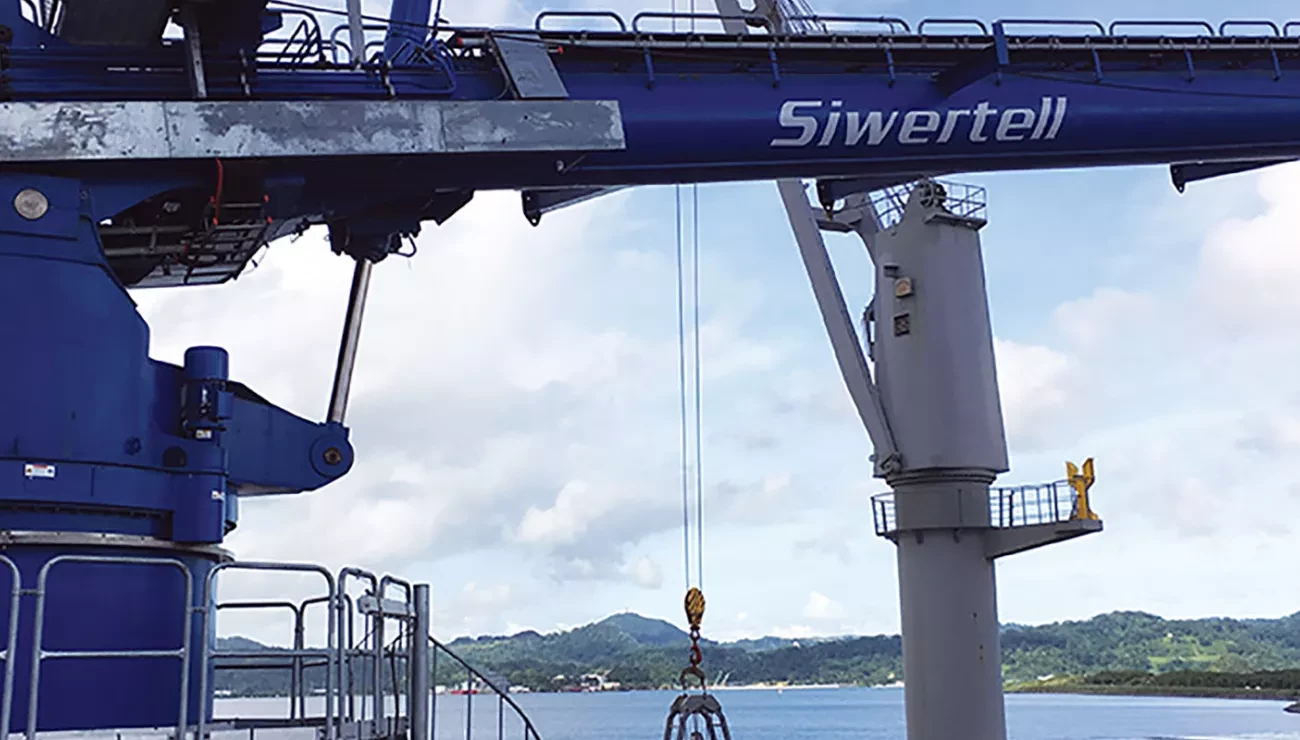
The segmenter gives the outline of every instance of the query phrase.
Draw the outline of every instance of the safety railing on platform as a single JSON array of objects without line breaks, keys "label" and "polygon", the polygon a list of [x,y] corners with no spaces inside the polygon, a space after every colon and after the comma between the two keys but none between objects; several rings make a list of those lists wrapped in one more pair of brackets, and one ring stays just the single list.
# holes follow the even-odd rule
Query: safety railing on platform
[{"label": "safety railing on platform", "polygon": [[[935,181],[939,187],[935,192],[936,196],[942,199],[942,206],[945,211],[962,220],[983,222],[987,221],[987,190],[981,186],[945,180]],[[900,222],[912,191],[917,183],[906,183],[874,191],[870,195],[871,203],[876,212],[882,229],[888,229]]]},{"label": "safety railing on platform", "polygon": [[[450,693],[465,693],[464,737],[471,740],[485,719],[493,723],[497,740],[522,736],[522,740],[541,740],[536,726],[509,693],[508,681],[483,674],[430,634],[429,587],[348,567],[336,576],[318,565],[258,562],[223,562],[212,567],[198,592],[194,574],[182,560],[171,558],[69,554],[50,558],[36,574],[35,587],[24,590],[21,570],[12,559],[0,554],[0,572],[8,570],[11,581],[7,635],[0,656],[5,668],[0,700],[0,727],[12,723],[16,675],[15,657],[20,649],[30,655],[24,737],[36,740],[41,699],[41,667],[48,660],[172,659],[180,663],[175,726],[102,728],[103,732],[207,740],[213,732],[242,731],[252,740],[261,732],[299,728],[315,730],[319,740],[430,740],[438,735],[438,693],[434,687],[464,683]],[[185,585],[176,616],[181,629],[180,646],[157,649],[102,649],[95,644],[55,650],[45,649],[48,585],[62,566],[76,564],[178,569]],[[207,700],[200,700],[197,711],[191,707],[192,695],[211,699],[227,671],[281,670],[289,672],[287,717],[210,717]],[[301,601],[278,599],[221,602],[214,596],[219,575],[233,570],[320,575],[325,589]],[[226,611],[285,611],[293,617],[289,648],[238,645],[219,647],[216,615]],[[312,606],[326,607],[323,640],[308,642],[306,620]],[[20,609],[23,598],[33,599],[30,637],[20,641]],[[493,718],[475,710],[475,695],[496,694]],[[507,717],[513,717],[521,732],[507,731]],[[348,592],[357,583],[365,588],[360,594]],[[444,720],[460,721],[444,709]],[[197,672],[197,692],[190,681]],[[190,640],[203,640],[197,648]]]},{"label": "safety railing on platform", "polygon": [[[1127,20],[1004,18],[989,22],[972,18],[932,17],[913,24],[897,16],[809,14],[801,0],[778,0],[784,11],[778,31],[770,19],[754,13],[731,17],[716,13],[644,11],[627,20],[614,11],[545,11],[529,29],[454,28],[438,19],[429,24],[394,23],[388,19],[361,13],[359,34],[353,34],[346,9],[290,0],[272,0],[267,9],[287,23],[267,37],[247,65],[291,66],[372,65],[381,68],[396,65],[423,65],[438,69],[442,75],[454,79],[453,56],[488,49],[485,36],[523,38],[522,34],[541,34],[543,43],[563,42],[572,46],[626,46],[698,49],[720,44],[738,50],[751,47],[762,50],[871,48],[885,50],[893,66],[893,53],[909,50],[972,49],[997,45],[1012,53],[1021,49],[1198,53],[1211,50],[1293,52],[1300,50],[1300,21],[1279,22],[1261,19],[1231,19],[1215,24],[1196,19],[1167,21]],[[36,24],[57,34],[66,7],[60,0],[21,0],[22,13]],[[405,38],[391,58],[386,58],[376,32],[386,35],[396,26]],[[355,50],[331,32],[339,27],[365,42],[363,49]],[[594,27],[556,28],[563,19],[595,21]],[[724,21],[744,20],[747,32],[740,35],[728,30]],[[447,40],[460,37],[472,43],[448,45]]]},{"label": "safety railing on platform", "polygon": [[[829,15],[805,12],[783,14],[781,20],[783,30],[774,34],[780,36],[884,34],[899,36],[954,37],[973,35],[969,33],[953,33],[958,28],[968,31],[978,31],[977,36],[992,37],[995,33],[1017,31],[1019,36],[1040,35],[1048,28],[1051,36],[1072,35],[1094,37],[1117,36],[1126,31],[1129,36],[1185,38],[1189,37],[1226,38],[1242,35],[1235,31],[1251,29],[1271,31],[1271,37],[1286,38],[1300,31],[1300,20],[1281,23],[1264,19],[1229,19],[1216,26],[1204,20],[1153,20],[1119,19],[1107,24],[1090,18],[1006,18],[990,21],[974,18],[932,17],[921,19],[915,26],[902,17],[874,15]],[[652,31],[645,26],[651,21],[660,25],[654,31],[710,33],[723,32],[723,20],[745,19],[751,29],[772,34],[773,25],[764,15],[754,13],[732,16],[710,12],[672,11],[645,11],[635,14],[630,23],[613,10],[567,11],[546,10],[537,17],[536,30],[543,30],[541,18],[564,16],[574,19],[601,18],[612,20],[621,29],[643,34]],[[1131,33],[1135,30],[1144,30],[1148,33]],[[937,27],[948,32],[933,32]],[[1062,34],[1072,29],[1075,34]]]},{"label": "safety railing on platform", "polygon": [[[427,593],[422,599],[414,585],[391,575],[381,576],[359,568],[343,568],[329,583],[327,592],[296,603],[285,600],[216,602],[216,610],[286,610],[294,617],[292,648],[243,651],[216,649],[209,654],[218,670],[289,670],[290,692],[288,718],[215,718],[208,724],[211,729],[239,729],[254,735],[259,731],[302,727],[317,728],[323,738],[426,740],[438,736],[438,696],[431,683],[458,683],[446,670],[449,663],[464,674],[464,683],[451,693],[466,693],[464,737],[471,740],[482,713],[474,711],[474,695],[496,693],[495,731],[498,740],[506,740],[507,716],[513,716],[521,728],[523,740],[541,740],[538,731],[522,708],[510,697],[505,682],[485,675],[427,633]],[[326,650],[306,647],[306,617],[311,605],[332,604]],[[231,564],[226,569],[235,568],[328,574],[318,567],[267,563]],[[326,700],[323,714],[308,714],[308,698]],[[324,670],[324,697],[313,696]],[[427,712],[419,712],[419,697],[424,697]],[[213,625],[205,624],[208,635]]]},{"label": "safety railing on platform", "polygon": [[[1009,51],[1047,50],[1195,52],[1213,50],[1249,51],[1254,50],[1294,51],[1300,48],[1300,20],[1283,23],[1251,19],[1227,20],[1216,26],[1201,20],[1171,21],[1118,20],[1107,24],[1091,19],[1006,18],[988,22],[979,19],[939,17],[923,19],[914,26],[903,18],[887,16],[784,15],[777,31],[770,19],[754,13],[731,17],[717,13],[648,11],[637,14],[629,21],[614,11],[548,11],[537,17],[532,32],[544,34],[544,41],[574,47],[625,47],[675,49],[725,46],[732,49],[785,50],[812,49],[847,50],[867,48],[883,50],[891,67],[895,61],[892,53],[909,50],[941,51],[948,49],[970,50],[998,45]],[[462,37],[452,47],[461,50],[476,46],[465,39],[481,41],[484,34],[511,33],[505,30],[443,28]],[[563,17],[570,21],[599,20],[595,26],[560,27],[555,21]],[[743,20],[747,31],[740,34],[727,29],[728,22]]]},{"label": "safety railing on platform", "polygon": [[[989,503],[990,526],[997,528],[1009,528],[1063,523],[1080,518],[1079,496],[1066,480],[1051,483],[1013,487],[990,488],[988,497]],[[889,536],[898,533],[895,493],[884,493],[872,497],[873,521],[876,534],[880,536]]]},{"label": "safety railing on platform", "polygon": [[[1069,47],[1079,40],[1110,47],[1119,38],[1130,48],[1135,40],[1172,51],[1170,44],[1200,39],[1211,45],[1221,41],[1300,41],[1300,21],[1279,22],[1254,19],[1230,19],[1215,25],[1201,19],[1160,21],[1119,19],[1107,24],[1095,19],[1006,18],[989,21],[973,18],[930,17],[913,24],[900,17],[875,15],[830,15],[807,12],[801,0],[779,0],[785,4],[781,31],[773,32],[771,21],[758,13],[730,16],[718,13],[650,10],[637,13],[629,21],[614,10],[546,10],[536,15],[531,33],[572,34],[571,43],[587,40],[598,46],[613,36],[633,36],[643,45],[652,46],[669,36],[698,37],[689,44],[707,44],[706,36],[738,37],[764,45],[806,45],[808,41],[825,40],[837,45],[887,36],[894,47],[911,39],[932,46],[950,41],[967,44],[1005,39],[1009,48]],[[345,10],[290,0],[271,0],[270,10],[301,19],[291,32],[266,41],[280,45],[278,52],[264,47],[258,57],[279,60],[331,57],[335,63],[353,63],[352,51],[339,35],[351,31]],[[464,34],[486,34],[486,29],[455,27],[438,20],[428,25],[400,24],[411,34],[420,36],[428,42]],[[387,34],[393,23],[389,19],[363,14],[361,36],[366,39],[366,61],[372,60],[368,51],[384,45],[373,34]],[[745,20],[748,33],[738,35],[727,31],[724,21]],[[494,29],[492,34],[520,33],[523,29]],[[320,16],[334,16],[338,23],[322,23]],[[334,26],[326,41],[325,27]],[[428,55],[430,61],[442,53]]]},{"label": "safety railing on platform", "polygon": [[[282,26],[265,37],[256,50],[211,52],[204,60],[209,89],[223,96],[278,97],[286,93],[362,98],[451,95],[458,89],[458,68],[493,56],[504,60],[502,46],[537,44],[572,55],[586,48],[641,52],[648,72],[653,65],[706,63],[698,57],[654,54],[658,52],[725,50],[729,59],[755,63],[754,72],[771,73],[777,85],[788,67],[811,61],[889,73],[891,81],[902,75],[932,75],[972,66],[972,53],[998,50],[989,63],[998,68],[1023,62],[1051,70],[1091,70],[1101,82],[1115,65],[1130,69],[1157,63],[1184,65],[1189,81],[1203,70],[1243,64],[1255,65],[1281,79],[1300,52],[1300,21],[1230,20],[1215,24],[1197,20],[1162,22],[1123,20],[1106,23],[1094,20],[1009,18],[988,22],[972,18],[929,17],[915,24],[899,17],[815,15],[800,10],[802,0],[787,0],[779,32],[761,15],[726,17],[720,14],[648,11],[626,18],[613,11],[546,11],[529,28],[456,28],[445,23],[401,24],[366,14],[350,18],[345,9],[292,0],[270,0],[268,11],[278,15]],[[112,75],[113,91],[146,100],[176,84],[170,69],[182,44],[170,36],[165,44],[148,48],[96,46],[93,52],[55,48],[40,51],[42,63],[69,53],[68,66],[58,68],[69,85],[80,85],[85,75],[107,63],[123,72]],[[19,0],[24,17],[59,34],[61,16],[79,7],[52,0]],[[747,32],[736,33],[735,20],[742,20]],[[308,70],[335,74],[296,74]]]},{"label": "safety railing on platform", "polygon": [[[287,667],[300,677],[296,686],[300,696],[290,696],[290,716],[287,723],[277,723],[282,727],[322,725],[325,740],[338,738],[335,705],[335,665],[339,656],[335,641],[339,599],[334,576],[321,566],[283,563],[253,562],[230,562],[219,564],[209,572],[204,585],[206,598],[217,605],[218,612],[223,608],[255,609],[254,602],[235,602],[233,606],[216,603],[215,592],[216,578],[222,571],[233,570],[265,571],[285,573],[317,573],[326,581],[327,625],[325,649],[306,648],[298,634],[302,627],[302,614],[305,607],[295,609],[294,648],[269,654],[261,650],[236,650],[216,648],[216,620],[205,610],[200,613],[200,625],[206,648],[203,653],[200,674],[200,696],[209,694],[209,669],[247,668],[262,669]],[[308,658],[323,659],[326,668],[325,685],[325,705],[323,715],[317,723],[305,716],[295,716],[294,703],[305,711],[305,681],[302,677]],[[239,718],[219,719],[214,717],[210,722],[214,726],[228,725],[254,732],[257,726]],[[201,712],[196,724],[195,737],[205,738],[210,720]],[[265,602],[263,609],[282,608],[279,603]],[[290,659],[287,666],[279,661],[286,657]],[[232,660],[241,662],[232,666]]]},{"label": "safety railing on platform", "polygon": [[992,489],[991,494],[997,494],[997,500],[990,496],[991,512],[994,526],[1005,528],[1061,523],[1079,517],[1078,495],[1065,480],[1051,483]]},{"label": "safety railing on platform", "polygon": [[272,35],[265,38],[258,50],[257,57],[258,61],[292,66],[305,64],[311,62],[318,65],[326,61],[327,48],[319,19],[313,13],[303,10],[291,8],[282,8],[275,11],[284,19],[298,19],[288,37]]},{"label": "safety railing on platform", "polygon": [[12,704],[15,675],[15,662],[14,658],[17,647],[19,612],[22,594],[22,587],[20,571],[14,562],[6,556],[0,555],[0,561],[8,570],[12,579],[8,621],[7,637],[4,651],[0,655],[4,665],[2,696],[0,700],[0,725],[7,734],[12,718]]},{"label": "safety railing on platform", "polygon": [[[272,12],[299,20],[291,32],[273,34],[264,39],[257,55],[258,62],[292,66],[335,66],[348,69],[357,64],[385,66],[434,66],[449,77],[455,77],[451,64],[451,53],[442,38],[450,35],[451,29],[440,23],[421,25],[406,23],[395,24],[389,20],[363,14],[359,37],[366,40],[359,60],[346,37],[353,38],[351,25],[344,10],[320,7],[288,0],[271,0],[268,7]],[[389,58],[383,53],[389,32],[395,28],[401,30],[405,37]],[[322,21],[322,16],[332,18],[335,22]]]},{"label": "safety railing on platform", "polygon": [[[508,706],[522,728],[522,740],[541,740],[539,733],[526,713],[509,694],[509,687],[501,682],[493,680],[474,668],[445,645],[430,636],[429,641],[433,648],[431,663],[436,682],[440,676],[450,677],[461,670],[466,679],[458,691],[463,690],[465,699],[465,740],[472,740],[474,713],[474,695],[484,693],[496,695],[496,740],[505,740],[507,734],[505,728],[505,711]],[[438,654],[443,654],[455,664],[452,670],[439,672]],[[431,715],[436,735],[438,696],[436,690],[433,694]]]},{"label": "safety railing on platform", "polygon": [[[188,703],[191,656],[191,618],[193,599],[193,577],[188,567],[178,559],[120,556],[62,555],[48,560],[38,572],[34,612],[26,729],[25,740],[37,740],[41,668],[44,661],[52,659],[124,659],[175,658],[180,661],[180,685],[178,701],[178,718],[175,737],[182,738],[188,726]],[[182,644],[178,649],[94,650],[68,650],[48,651],[43,648],[48,581],[55,566],[72,563],[89,564],[134,565],[145,567],[167,567],[179,569],[184,578],[184,600],[180,610],[180,622],[182,630]],[[17,620],[11,613],[11,633]],[[21,576],[15,568],[14,576],[17,580]]]},{"label": "safety railing on platform", "polygon": [[897,532],[897,521],[894,494],[890,493],[876,495],[872,497],[873,522],[876,535],[883,536]]}]

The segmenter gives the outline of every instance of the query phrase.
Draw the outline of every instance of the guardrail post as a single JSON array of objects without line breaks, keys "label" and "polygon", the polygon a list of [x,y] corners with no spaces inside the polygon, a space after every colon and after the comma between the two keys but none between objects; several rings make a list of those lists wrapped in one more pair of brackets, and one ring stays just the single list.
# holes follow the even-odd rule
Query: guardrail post
[{"label": "guardrail post", "polygon": [[410,730],[410,740],[430,740],[430,722],[429,703],[431,674],[429,637],[431,630],[430,605],[430,587],[426,584],[416,584],[414,588],[414,621],[411,634],[411,657],[409,668],[411,675],[409,680],[410,694],[409,702]]}]

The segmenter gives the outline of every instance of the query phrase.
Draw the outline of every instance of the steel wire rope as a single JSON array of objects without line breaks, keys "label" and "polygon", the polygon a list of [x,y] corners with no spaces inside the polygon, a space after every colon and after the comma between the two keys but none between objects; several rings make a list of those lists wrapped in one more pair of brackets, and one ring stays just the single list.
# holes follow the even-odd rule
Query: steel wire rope
[{"label": "steel wire rope", "polygon": [[[685,273],[686,265],[682,184],[674,185],[675,205],[675,238],[676,242],[679,362],[679,399],[683,520],[683,550],[686,587],[692,587],[691,516],[692,502],[695,513],[695,586],[702,590],[703,568],[702,407],[700,345],[699,274],[699,206],[698,183],[691,183],[691,307],[692,317],[691,360],[689,364],[686,336]],[[693,404],[693,418],[688,417],[688,396]],[[677,32],[679,18],[672,17],[672,31]],[[678,13],[677,0],[671,0],[671,13]],[[690,32],[696,31],[696,18],[690,17]],[[690,0],[690,13],[695,14],[696,0]],[[694,502],[690,501],[692,481],[694,485]],[[688,383],[688,364],[691,375]],[[690,443],[693,434],[693,449]]]},{"label": "steel wire rope", "polygon": [[[682,442],[683,510],[687,616],[691,624],[691,669],[699,676],[700,686],[704,690],[705,677],[698,667],[701,657],[698,645],[700,619],[703,615],[703,555],[701,402],[700,314],[699,301],[699,210],[698,182],[691,184],[691,280],[693,401],[694,405],[694,470],[696,522],[696,578],[695,589],[691,587],[690,534],[690,468],[687,457],[687,413],[686,360],[687,350],[685,338],[683,233],[682,224],[682,189],[680,183],[675,186],[678,310]],[[696,31],[696,0],[689,0],[690,21],[689,30],[692,36]],[[692,737],[701,737],[701,716],[692,714]],[[677,12],[677,0],[672,0],[673,12]],[[673,17],[673,31],[677,31],[677,18]]]},{"label": "steel wire rope", "polygon": [[[683,536],[683,559],[685,586],[689,589],[691,585],[690,522],[689,489],[690,485],[687,410],[687,359],[685,329],[685,308],[684,249],[682,232],[683,214],[680,183],[675,183],[674,189],[677,305],[678,334],[680,454]],[[674,33],[678,31],[677,0],[670,0],[671,26]]]}]

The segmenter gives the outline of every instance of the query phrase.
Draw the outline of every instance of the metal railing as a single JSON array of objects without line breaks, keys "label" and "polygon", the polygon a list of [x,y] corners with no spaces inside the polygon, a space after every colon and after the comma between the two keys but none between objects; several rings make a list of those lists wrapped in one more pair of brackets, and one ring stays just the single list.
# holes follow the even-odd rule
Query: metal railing
[{"label": "metal railing", "polygon": [[[377,63],[436,66],[449,75],[455,75],[449,64],[450,51],[438,37],[448,35],[453,30],[438,22],[429,25],[395,24],[390,20],[364,14],[360,15],[361,25],[354,29],[344,10],[316,7],[287,0],[271,0],[268,8],[274,12],[302,18],[291,34],[270,35],[264,39],[258,53],[258,60],[283,63],[304,63],[314,59],[313,64],[329,62],[342,67]],[[394,28],[403,29],[420,37],[419,41],[408,39],[400,45],[393,59],[382,60],[382,49],[389,31]],[[353,39],[364,39],[364,49],[359,52],[353,49]],[[320,16],[338,17],[338,22],[333,24],[322,22]],[[377,55],[370,54],[375,49],[381,50]],[[327,35],[323,29],[332,25]],[[345,34],[350,40],[342,40]]]},{"label": "metal railing", "polygon": [[298,22],[288,36],[270,35],[264,38],[257,51],[257,60],[274,64],[303,65],[310,61],[319,64],[326,60],[326,44],[319,19],[311,12],[294,8],[280,8],[275,11],[283,17],[297,18]]},{"label": "metal railing", "polygon": [[[947,180],[935,180],[938,186],[938,194],[942,199],[942,207],[944,211],[960,219],[983,222],[987,221],[987,190],[980,186]],[[901,220],[911,194],[917,183],[913,182],[889,187],[870,193],[871,204],[877,213],[881,229],[888,229],[898,224]]]},{"label": "metal railing", "polygon": [[[988,496],[990,520],[990,526],[997,528],[1010,528],[1065,523],[1079,518],[1078,496],[1065,479],[1051,483],[1013,487],[990,488]],[[877,536],[889,536],[899,532],[895,493],[884,493],[872,497],[873,523]]]},{"label": "metal railing", "polygon": [[[176,738],[183,738],[189,722],[187,718],[191,653],[191,618],[193,607],[193,577],[188,567],[178,559],[114,556],[62,555],[48,560],[38,572],[33,630],[26,730],[26,740],[37,740],[37,718],[40,696],[40,669],[43,661],[50,659],[149,658],[173,657],[180,659],[181,667],[177,731]],[[69,563],[137,565],[153,567],[174,567],[181,571],[185,584],[185,599],[181,609],[182,643],[180,648],[172,650],[79,650],[44,651],[43,646],[47,585],[51,571],[57,565]],[[16,619],[11,615],[11,634]]]},{"label": "metal railing", "polygon": [[[292,648],[242,651],[215,649],[210,652],[215,668],[223,670],[290,670],[289,717],[274,721],[234,717],[212,719],[213,726],[246,728],[252,736],[260,729],[273,730],[297,727],[320,727],[325,738],[392,738],[409,736],[411,740],[428,740],[426,716],[421,718],[414,692],[402,701],[403,692],[427,691],[427,680],[421,685],[418,675],[429,670],[427,659],[412,652],[410,635],[427,626],[428,615],[417,596],[419,590],[404,580],[391,576],[379,577],[360,568],[343,568],[336,578],[319,566],[272,563],[232,563],[227,567],[288,572],[316,572],[326,579],[328,592],[295,603],[284,601],[255,601],[216,603],[216,609],[288,609],[294,616]],[[310,606],[327,605],[326,647],[307,647],[305,621]],[[324,712],[318,716],[308,716],[307,697],[313,688],[307,671],[324,670]],[[394,621],[400,625],[395,640],[385,641],[385,624]],[[359,582],[369,588],[355,598],[348,591],[349,585]],[[393,586],[402,589],[402,600],[387,599],[387,593]],[[387,685],[384,680],[385,665],[392,667]],[[390,695],[394,699],[391,713],[385,702]],[[212,640],[213,627],[208,623],[206,632]],[[405,665],[405,681],[397,668]],[[358,613],[363,617],[358,630]]]},{"label": "metal railing", "polygon": [[12,580],[10,604],[9,608],[7,641],[2,656],[5,665],[2,694],[0,701],[0,727],[4,728],[4,733],[8,734],[12,717],[12,705],[15,674],[15,663],[14,656],[17,648],[18,625],[22,593],[21,574],[15,563],[6,556],[0,555],[0,561],[10,572]]},{"label": "metal railing", "polygon": [[[1077,518],[1079,514],[1077,493],[1063,480],[1051,483],[992,489],[990,500],[993,526],[1005,528],[1061,523]],[[993,499],[992,494],[997,494],[997,501]]]},{"label": "metal railing", "polygon": [[[434,648],[431,661],[434,677],[438,675],[437,666],[439,653],[445,654],[465,671],[465,740],[472,740],[473,728],[473,698],[479,687],[486,687],[490,693],[496,694],[497,740],[505,740],[504,718],[507,705],[522,725],[522,740],[541,740],[541,736],[523,709],[509,696],[508,688],[489,678],[474,668],[445,645],[429,635],[429,642]],[[433,693],[431,718],[437,728],[437,692]]]},{"label": "metal railing", "polygon": [[[318,565],[264,562],[224,562],[212,566],[198,594],[193,572],[181,559],[71,554],[53,557],[39,570],[35,589],[24,590],[21,569],[9,558],[0,554],[0,568],[8,569],[11,579],[8,632],[0,657],[5,666],[0,711],[0,727],[11,723],[22,598],[34,598],[25,740],[37,739],[41,668],[44,661],[113,658],[174,658],[181,663],[176,725],[169,728],[102,728],[109,734],[132,730],[175,738],[209,738],[212,732],[239,729],[254,739],[260,730],[315,728],[322,740],[377,740],[381,739],[428,740],[436,736],[437,691],[433,691],[440,653],[465,672],[467,692],[465,739],[472,740],[474,726],[473,703],[474,693],[496,693],[496,740],[506,740],[506,714],[513,714],[521,725],[523,740],[540,740],[540,734],[526,713],[508,694],[506,682],[488,677],[430,635],[429,588],[389,575],[381,577],[362,569],[344,568],[337,577]],[[74,650],[44,650],[48,582],[60,565],[75,563],[176,568],[184,579],[184,600],[177,618],[182,621],[181,646],[173,649],[99,650],[91,646]],[[207,706],[215,687],[214,672],[274,669],[289,671],[289,716],[278,718],[209,717]],[[219,602],[214,594],[219,574],[232,570],[318,574],[325,582],[325,592],[298,602],[282,599]],[[291,648],[230,649],[216,647],[216,614],[233,610],[288,611],[293,617]],[[311,605],[325,605],[327,612],[323,647],[308,647],[305,621]],[[323,711],[309,717],[307,696],[314,691],[310,671],[323,678]],[[198,717],[190,717],[191,677],[198,652]],[[368,587],[361,595],[348,594],[346,588],[359,582]],[[196,626],[204,644],[197,650],[192,644]]]},{"label": "metal railing", "polygon": [[[318,573],[327,583],[328,623],[325,649],[306,649],[295,635],[295,647],[291,650],[268,655],[263,651],[224,650],[216,648],[216,624],[205,608],[200,614],[200,624],[206,648],[203,653],[200,674],[200,695],[206,697],[210,689],[208,685],[209,667],[231,667],[215,665],[217,660],[224,659],[255,661],[278,657],[290,657],[290,670],[301,670],[305,665],[299,661],[308,658],[324,658],[326,667],[325,710],[323,719],[325,740],[334,740],[337,736],[336,714],[334,710],[335,688],[333,683],[335,676],[334,667],[338,653],[335,642],[335,627],[338,616],[338,593],[334,576],[321,566],[285,563],[255,562],[230,562],[219,564],[209,571],[204,584],[205,602],[216,603],[215,590],[216,578],[223,571],[236,569],[290,573]],[[206,738],[205,729],[208,722],[205,712],[201,711],[195,729],[195,738]],[[295,634],[302,624],[302,608],[296,611]],[[307,717],[290,718],[304,724],[310,723]],[[298,682],[299,692],[305,691],[305,680]],[[291,715],[295,697],[290,697]]]},{"label": "metal railing", "polygon": [[877,536],[885,536],[897,532],[897,525],[896,508],[893,493],[885,493],[872,496],[873,525]]},{"label": "metal railing", "polygon": [[[1120,35],[1123,29],[1150,29],[1146,37],[1193,38],[1231,38],[1230,30],[1251,28],[1271,31],[1272,38],[1294,37],[1293,31],[1300,30],[1300,21],[1292,21],[1279,25],[1276,21],[1260,19],[1232,19],[1221,22],[1217,27],[1204,20],[1159,20],[1119,19],[1107,24],[1095,19],[1081,18],[1046,19],[1024,18],[1004,18],[988,22],[975,18],[930,17],[922,19],[914,26],[903,18],[886,16],[839,16],[806,13],[800,14],[785,13],[782,19],[786,29],[782,36],[853,35],[853,31],[874,35],[946,37],[971,34],[935,33],[926,31],[938,26],[950,28],[957,26],[979,31],[978,36],[992,38],[991,29],[1025,28],[1051,29],[1053,36],[1064,30],[1075,30],[1079,36],[1099,37]],[[723,29],[722,21],[732,19],[717,13],[676,11],[647,11],[638,13],[629,24],[614,10],[596,10],[575,12],[547,10],[541,16],[600,17],[614,21],[621,28],[645,33],[637,19],[669,22],[678,31],[690,30],[695,33],[702,22],[709,21],[709,33]],[[770,31],[771,25],[761,14],[741,15],[755,28]],[[832,31],[831,24],[858,26],[850,31]]]},{"label": "metal railing", "polygon": [[[296,719],[300,711],[305,717],[305,702],[299,698],[302,693],[299,687],[303,685],[303,668],[302,657],[296,653],[304,648],[303,639],[304,634],[303,615],[305,604],[298,604],[288,601],[244,601],[219,603],[215,605],[215,610],[258,610],[287,609],[293,614],[294,620],[293,648],[288,664],[261,662],[236,666],[245,670],[282,670],[286,668],[290,671],[290,706],[289,715],[290,719]],[[237,667],[217,665],[216,668],[220,669]]]},{"label": "metal railing", "polygon": [[[988,22],[975,18],[934,17],[921,19],[915,26],[903,18],[887,16],[788,15],[782,20],[786,30],[774,33],[769,20],[754,13],[735,18],[716,13],[675,11],[643,11],[628,20],[614,10],[545,10],[536,16],[531,29],[488,29],[452,27],[438,19],[426,25],[403,24],[425,41],[413,44],[408,41],[389,63],[421,63],[441,66],[448,75],[454,75],[449,62],[454,53],[465,53],[473,45],[449,46],[442,40],[455,36],[530,32],[568,36],[566,44],[601,46],[617,42],[613,37],[632,37],[640,47],[677,43],[669,37],[681,36],[693,48],[709,45],[708,36],[727,36],[729,44],[802,47],[821,42],[845,49],[859,43],[909,49],[913,41],[922,48],[940,49],[949,41],[965,49],[1002,40],[1009,49],[1055,49],[1075,47],[1133,49],[1150,47],[1170,51],[1182,50],[1189,42],[1202,49],[1254,41],[1250,48],[1300,49],[1300,21],[1279,22],[1254,19],[1232,19],[1216,25],[1200,20],[1157,21],[1120,19],[1107,24],[1094,19],[1003,18]],[[386,34],[394,24],[388,19],[362,14],[360,29],[353,29],[345,11],[286,0],[272,0],[270,10],[302,18],[290,33],[266,37],[257,57],[263,61],[304,63],[311,59],[349,66],[377,62],[370,50],[384,46],[373,34]],[[743,18],[754,33],[734,34],[726,32],[723,22]],[[556,27],[545,20],[595,21],[599,26]],[[338,38],[343,34],[366,40],[364,51],[351,50],[352,43]],[[338,16],[338,24],[322,23],[320,15]]]}]

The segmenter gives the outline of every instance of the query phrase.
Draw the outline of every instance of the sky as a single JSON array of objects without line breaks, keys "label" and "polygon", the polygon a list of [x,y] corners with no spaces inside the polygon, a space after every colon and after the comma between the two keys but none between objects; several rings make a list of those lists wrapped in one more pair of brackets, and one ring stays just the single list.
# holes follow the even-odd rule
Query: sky
[{"label": "sky", "polygon": [[[643,187],[547,215],[538,229],[526,224],[515,193],[483,193],[444,226],[425,225],[414,259],[390,258],[375,269],[348,418],[358,462],[347,478],[316,492],[243,502],[240,527],[227,541],[239,558],[357,565],[432,584],[436,636],[563,629],[626,610],[684,623],[674,189]],[[1039,483],[1064,478],[1064,461],[1097,458],[1093,506],[1105,520],[1105,532],[998,561],[999,610],[1003,622],[1043,623],[1132,608],[1171,617],[1273,617],[1300,611],[1300,595],[1290,584],[1298,565],[1300,417],[1300,167],[1286,166],[1193,185],[1180,196],[1161,167],[954,177],[988,188],[990,222],[982,236],[1012,468],[999,484]],[[870,497],[887,489],[871,476],[870,445],[845,392],[773,183],[700,187],[702,427],[704,635],[720,641],[748,636],[894,633],[899,625],[894,546],[872,531]],[[255,269],[228,286],[135,294],[153,330],[152,356],[177,363],[188,346],[213,343],[230,349],[232,376],[295,413],[319,420],[325,413],[351,273],[351,262],[330,253],[321,232],[273,244]],[[886,13],[907,17],[1171,17],[1175,5],[1159,0],[1092,0],[1075,12],[1061,0],[899,0],[863,5],[814,2],[824,12]],[[458,24],[529,25],[540,5],[520,0],[445,0],[444,16]],[[857,313],[872,294],[871,266],[859,241],[827,237],[852,312]],[[227,576],[221,591],[237,596],[302,594],[314,584],[256,574]],[[1286,19],[1291,2],[1238,0],[1236,17]],[[287,640],[286,624],[250,618],[230,628],[269,642]],[[548,6],[664,10],[671,0],[567,1]],[[1221,3],[1183,0],[1176,17],[1222,20]]]}]

